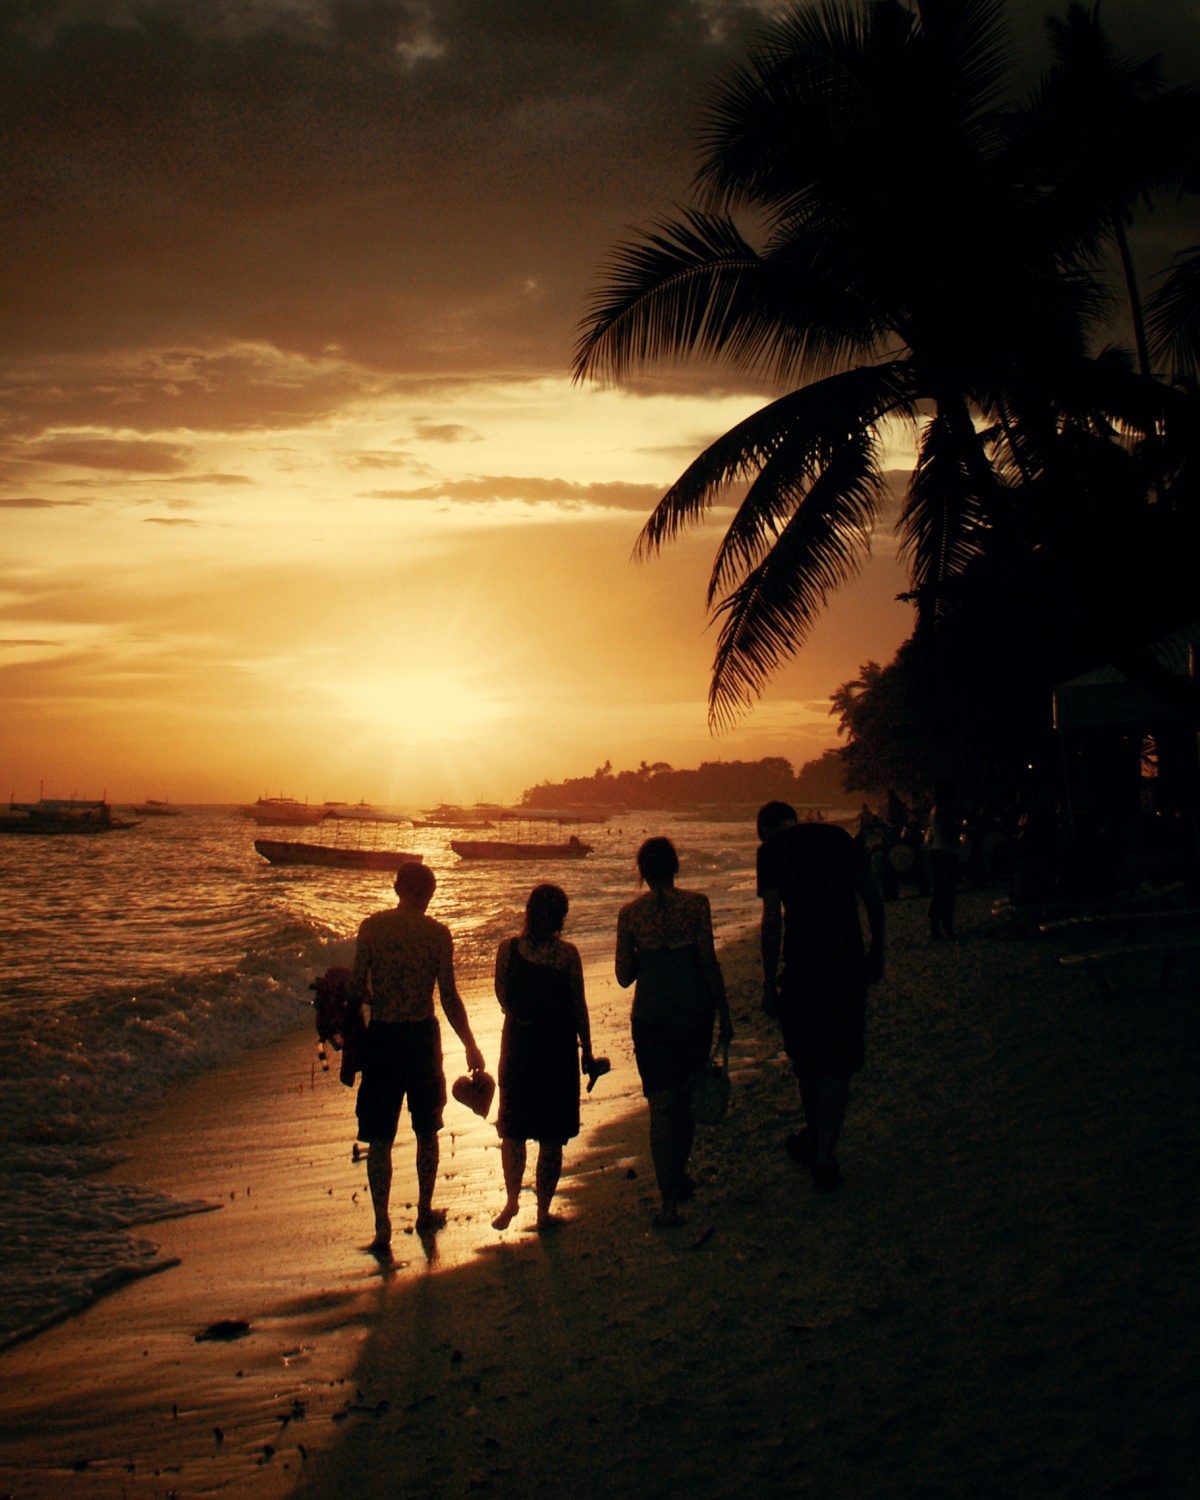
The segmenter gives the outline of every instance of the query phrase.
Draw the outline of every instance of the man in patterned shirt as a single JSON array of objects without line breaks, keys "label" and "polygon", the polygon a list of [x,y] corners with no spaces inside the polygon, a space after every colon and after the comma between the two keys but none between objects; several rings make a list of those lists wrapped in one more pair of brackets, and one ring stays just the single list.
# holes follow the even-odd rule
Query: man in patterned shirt
[{"label": "man in patterned shirt", "polygon": [[371,1007],[357,1107],[359,1139],[368,1143],[367,1170],[375,1217],[375,1236],[369,1250],[386,1255],[392,1238],[389,1205],[392,1174],[392,1151],[402,1103],[406,1094],[417,1144],[418,1209],[416,1229],[433,1231],[445,1224],[445,1212],[431,1207],[439,1160],[438,1137],[446,1095],[439,1025],[432,1002],[435,982],[446,1017],[465,1047],[468,1070],[483,1071],[485,1059],[476,1045],[454,977],[452,935],[446,926],[425,914],[437,884],[433,872],[423,864],[401,865],[394,882],[399,906],[367,916],[359,928],[353,970],[352,990]]}]

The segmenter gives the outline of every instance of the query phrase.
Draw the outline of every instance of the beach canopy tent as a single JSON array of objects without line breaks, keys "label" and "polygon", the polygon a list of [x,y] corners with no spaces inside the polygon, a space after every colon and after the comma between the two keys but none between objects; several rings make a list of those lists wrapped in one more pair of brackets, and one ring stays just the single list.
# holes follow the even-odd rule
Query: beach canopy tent
[{"label": "beach canopy tent", "polygon": [[1172,825],[1200,863],[1200,761],[1198,757],[1197,679],[1200,674],[1200,625],[1198,621],[1120,660],[1057,685],[1053,690],[1054,727],[1059,733],[1068,810],[1073,814],[1082,805],[1107,819],[1129,820],[1157,812],[1159,836]]},{"label": "beach canopy tent", "polygon": [[[1061,731],[1144,725],[1180,717],[1177,709],[1148,688],[1133,680],[1116,665],[1106,665],[1056,686],[1053,690],[1054,728]],[[1146,647],[1143,655],[1178,678],[1195,680],[1197,675],[1197,657],[1200,652],[1200,620]]]}]

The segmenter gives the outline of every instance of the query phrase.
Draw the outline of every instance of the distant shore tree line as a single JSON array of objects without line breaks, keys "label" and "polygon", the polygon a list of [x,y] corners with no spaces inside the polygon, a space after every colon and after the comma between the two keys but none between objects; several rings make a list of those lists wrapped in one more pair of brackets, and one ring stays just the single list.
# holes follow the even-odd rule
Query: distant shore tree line
[{"label": "distant shore tree line", "polygon": [[[894,509],[886,463],[889,432],[906,427],[917,454],[895,521],[910,578],[913,634],[890,664],[869,663],[836,696],[850,785],[928,786],[948,771],[985,788],[1011,785],[1034,762],[1053,763],[1049,697],[1053,684],[1110,662],[1153,695],[1167,691],[1145,648],[1200,614],[1194,559],[1200,554],[1200,92],[1168,78],[1158,58],[1123,55],[1106,31],[1099,3],[1048,6],[1041,74],[1029,87],[1017,75],[1004,0],[800,0],[775,14],[744,61],[717,82],[700,125],[694,201],[614,250],[580,329],[576,378],[622,382],[660,360],[722,361],[776,394],[692,461],[644,523],[637,550],[645,558],[704,520],[714,503],[733,510],[710,575],[707,603],[718,627],[709,698],[710,721],[722,727],[747,712],[781,664],[801,648],[832,593],[853,579]],[[1199,694],[1181,689],[1170,708],[1200,728]]]},{"label": "distant shore tree line", "polygon": [[775,798],[801,805],[844,807],[846,803],[842,749],[831,749],[796,772],[785,757],[766,757],[756,761],[735,760],[706,762],[694,769],[676,769],[664,762],[641,762],[637,769],[615,771],[608,760],[590,776],[570,778],[558,783],[544,782],[524,792],[521,805],[531,809],[592,808],[605,810],[630,809],[689,810],[705,806],[742,806],[752,808]]}]

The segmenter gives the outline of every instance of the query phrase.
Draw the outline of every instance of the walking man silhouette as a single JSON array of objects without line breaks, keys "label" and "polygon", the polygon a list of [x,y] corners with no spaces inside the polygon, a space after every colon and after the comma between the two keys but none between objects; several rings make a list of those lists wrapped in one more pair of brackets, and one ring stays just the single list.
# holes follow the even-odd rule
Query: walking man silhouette
[{"label": "walking man silhouette", "polygon": [[446,1222],[444,1212],[431,1207],[439,1160],[438,1138],[446,1096],[439,1024],[434,1010],[433,993],[436,983],[444,1013],[465,1047],[468,1070],[482,1072],[485,1059],[476,1044],[455,982],[452,937],[448,927],[425,914],[437,884],[432,870],[420,863],[402,864],[395,879],[398,907],[368,915],[359,928],[353,970],[352,989],[371,1009],[364,1049],[363,1074],[356,1105],[360,1139],[368,1144],[367,1171],[375,1217],[375,1237],[368,1249],[379,1256],[389,1254],[392,1229],[389,1212],[393,1146],[401,1108],[406,1094],[417,1143],[418,1231],[434,1231]]},{"label": "walking man silhouette", "polygon": [[[864,1065],[867,987],[882,976],[884,952],[884,908],[862,853],[848,832],[834,824],[800,823],[793,808],[785,802],[769,802],[759,810],[756,828],[761,842],[757,856],[758,894],[762,901],[761,942],[764,1010],[779,1020],[786,1050],[797,1078],[806,1127],[785,1141],[789,1155],[810,1169],[814,1187],[825,1192],[840,1187],[842,1179],[835,1153],[849,1098],[850,1077]],[[871,947],[865,951],[858,909],[860,898],[867,913]]]}]

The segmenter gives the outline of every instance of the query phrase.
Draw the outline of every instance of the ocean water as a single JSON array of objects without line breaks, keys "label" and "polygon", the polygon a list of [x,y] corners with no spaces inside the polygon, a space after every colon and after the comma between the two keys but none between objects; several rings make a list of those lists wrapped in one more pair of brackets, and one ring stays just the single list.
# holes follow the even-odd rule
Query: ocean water
[{"label": "ocean water", "polygon": [[[119,1138],[129,1112],[154,1100],[173,1080],[217,1065],[233,1053],[312,1026],[309,983],[331,963],[349,963],[357,925],[369,912],[394,903],[389,874],[267,865],[252,847],[259,830],[232,809],[207,807],[143,821],[137,828],[90,837],[0,838],[0,1348],[44,1328],[124,1280],[161,1267],[153,1241],[134,1229],[199,1207],[95,1175],[120,1157]],[[581,831],[594,850],[587,860],[541,864],[462,862],[449,850],[450,830],[401,830],[401,846],[422,853],[440,881],[430,911],[455,932],[457,977],[470,1011],[490,993],[496,943],[518,927],[528,889],[546,878],[563,885],[572,900],[566,933],[589,964],[611,958],[618,906],[636,894],[634,855],[644,837],[666,832],[681,850],[681,881],[709,894],[719,936],[754,920],[754,830],[747,824],[694,822],[641,812]],[[267,837],[313,837],[264,828]]]}]

